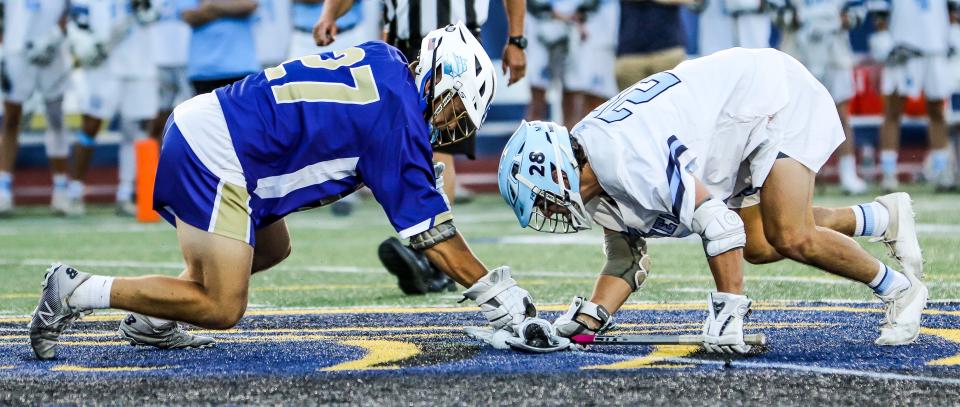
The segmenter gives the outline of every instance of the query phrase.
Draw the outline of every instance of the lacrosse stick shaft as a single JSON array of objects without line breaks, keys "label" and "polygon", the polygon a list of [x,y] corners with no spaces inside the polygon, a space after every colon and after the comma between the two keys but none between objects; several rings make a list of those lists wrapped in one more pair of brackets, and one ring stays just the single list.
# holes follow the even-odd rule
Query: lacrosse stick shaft
[{"label": "lacrosse stick shaft", "polygon": [[[627,335],[576,335],[571,338],[573,342],[584,345],[695,345],[699,345],[704,343],[704,335]],[[749,345],[766,345],[766,338],[763,333],[744,335],[744,342]]]}]

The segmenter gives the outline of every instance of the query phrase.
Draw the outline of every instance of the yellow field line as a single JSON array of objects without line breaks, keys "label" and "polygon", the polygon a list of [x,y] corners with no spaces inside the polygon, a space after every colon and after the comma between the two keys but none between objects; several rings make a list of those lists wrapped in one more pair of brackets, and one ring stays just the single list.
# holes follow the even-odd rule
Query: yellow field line
[{"label": "yellow field line", "polygon": [[688,365],[656,364],[667,359],[679,357],[686,357],[698,351],[701,347],[698,345],[657,345],[651,353],[644,356],[604,365],[597,365],[582,367],[583,370],[615,370],[645,368],[678,368],[691,367]]},{"label": "yellow field line", "polygon": [[373,370],[392,369],[397,369],[399,366],[387,364],[397,362],[413,357],[421,353],[420,347],[412,343],[401,341],[379,340],[352,340],[340,342],[340,343],[351,346],[361,347],[367,352],[361,359],[349,361],[341,363],[321,369],[321,371]]},{"label": "yellow field line", "polygon": [[[364,314],[384,313],[389,314],[444,313],[478,312],[477,308],[472,306],[464,307],[411,306],[407,307],[398,306],[378,307],[352,307],[277,309],[258,309],[247,311],[246,316],[270,316]],[[848,306],[802,306],[774,303],[755,303],[753,309],[757,311],[787,311],[822,312],[879,313],[883,311],[879,308],[864,308]],[[705,308],[704,303],[696,302],[694,303],[655,303],[625,304],[621,309],[639,311],[670,311],[701,310]],[[112,313],[84,317],[83,321],[120,321],[126,314]],[[29,322],[29,316],[1,316],[0,323],[24,323]],[[928,315],[937,315],[960,316],[960,310],[944,310],[928,309],[923,312]],[[556,304],[537,307],[543,311],[563,311],[567,310],[567,305]]]}]

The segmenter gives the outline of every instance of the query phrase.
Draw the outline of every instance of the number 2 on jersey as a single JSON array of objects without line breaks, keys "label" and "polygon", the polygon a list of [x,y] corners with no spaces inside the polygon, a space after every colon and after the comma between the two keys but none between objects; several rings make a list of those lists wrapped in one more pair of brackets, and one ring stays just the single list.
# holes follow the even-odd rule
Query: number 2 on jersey
[{"label": "number 2 on jersey", "polygon": [[[333,102],[349,104],[368,104],[380,100],[370,65],[361,65],[350,68],[350,73],[354,82],[354,86],[337,82],[303,81],[290,82],[280,85],[272,86],[272,90],[277,103],[315,102]],[[265,69],[264,74],[268,81],[283,78],[287,73],[285,65],[299,61],[306,68],[333,70],[352,65],[364,59],[366,53],[363,49],[354,47],[334,52],[333,58],[325,58],[321,55],[314,54],[287,61],[280,65]]]},{"label": "number 2 on jersey", "polygon": [[636,85],[631,89],[622,93],[617,99],[608,103],[595,117],[608,123],[620,121],[628,117],[633,113],[629,108],[628,103],[634,105],[645,103],[653,99],[667,89],[681,82],[677,77],[668,72],[660,72],[650,76]]}]

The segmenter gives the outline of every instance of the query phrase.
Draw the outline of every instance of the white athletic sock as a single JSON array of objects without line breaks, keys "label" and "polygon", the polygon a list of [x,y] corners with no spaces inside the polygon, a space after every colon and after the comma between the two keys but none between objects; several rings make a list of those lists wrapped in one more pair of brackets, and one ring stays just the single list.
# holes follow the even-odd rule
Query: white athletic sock
[{"label": "white athletic sock", "polygon": [[8,193],[12,189],[12,185],[13,177],[11,173],[4,171],[0,171],[0,193]]},{"label": "white athletic sock", "polygon": [[884,235],[889,223],[889,213],[886,207],[875,201],[849,207],[853,211],[856,221],[856,226],[853,235],[854,237],[863,236],[878,237]]},{"label": "white athletic sock", "polygon": [[118,161],[118,174],[119,178],[118,187],[116,194],[116,202],[131,202],[133,198],[135,177],[136,173],[134,145],[132,141],[125,140],[120,143]]},{"label": "white athletic sock", "polygon": [[72,199],[82,199],[84,195],[85,186],[83,182],[76,180],[71,180],[68,185],[68,196]]},{"label": "white athletic sock", "polygon": [[99,276],[94,275],[77,287],[75,291],[70,296],[67,301],[72,306],[80,310],[103,309],[110,307],[110,295],[114,277]]},{"label": "white athletic sock", "polygon": [[893,292],[899,291],[910,287],[911,283],[907,277],[901,273],[893,269],[878,261],[879,267],[878,273],[868,285],[876,294],[884,296],[888,295]]},{"label": "white athletic sock", "polygon": [[935,181],[945,169],[946,171],[950,158],[950,150],[947,148],[930,150],[931,175]]},{"label": "white athletic sock", "polygon": [[882,172],[885,177],[895,177],[897,168],[898,152],[894,150],[882,150],[880,154],[880,163]]},{"label": "white athletic sock", "polygon": [[68,176],[64,173],[55,173],[52,178],[53,182],[53,188],[58,189],[67,188],[69,181]]},{"label": "white athletic sock", "polygon": [[854,154],[844,154],[839,159],[839,174],[841,178],[845,178],[849,177],[852,178],[857,175],[856,168],[856,160]]}]

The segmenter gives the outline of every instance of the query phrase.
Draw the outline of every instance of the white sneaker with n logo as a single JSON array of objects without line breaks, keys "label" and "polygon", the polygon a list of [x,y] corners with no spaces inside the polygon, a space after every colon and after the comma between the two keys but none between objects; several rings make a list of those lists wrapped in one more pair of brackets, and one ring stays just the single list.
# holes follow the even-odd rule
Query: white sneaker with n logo
[{"label": "white sneaker with n logo", "polygon": [[52,359],[55,355],[59,338],[63,331],[67,329],[73,321],[82,315],[84,311],[76,310],[68,304],[67,300],[81,283],[90,278],[90,274],[79,271],[71,267],[55,262],[45,273],[40,301],[32,316],[31,321],[28,325],[32,347],[37,357],[42,360]]}]

